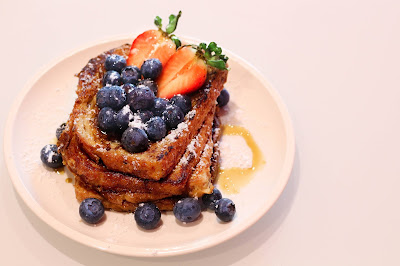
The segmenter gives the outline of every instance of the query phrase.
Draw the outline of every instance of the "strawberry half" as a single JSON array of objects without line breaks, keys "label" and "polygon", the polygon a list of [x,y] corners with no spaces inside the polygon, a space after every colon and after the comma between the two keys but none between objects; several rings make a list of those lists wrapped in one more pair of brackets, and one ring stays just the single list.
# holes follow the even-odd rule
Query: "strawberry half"
[{"label": "strawberry half", "polygon": [[177,50],[175,54],[173,54],[165,66],[160,76],[157,81],[158,85],[158,97],[163,98],[170,98],[178,94],[186,94],[194,91],[200,88],[205,82],[207,75],[207,66],[204,60],[196,55],[197,49],[187,46]]},{"label": "strawberry half", "polygon": [[132,65],[136,66],[140,68],[145,60],[152,58],[156,58],[160,60],[164,67],[170,57],[174,54],[176,50],[176,46],[174,42],[169,37],[165,36],[162,31],[158,30],[148,30],[139,35],[133,42],[130,51],[127,61],[127,65]]}]

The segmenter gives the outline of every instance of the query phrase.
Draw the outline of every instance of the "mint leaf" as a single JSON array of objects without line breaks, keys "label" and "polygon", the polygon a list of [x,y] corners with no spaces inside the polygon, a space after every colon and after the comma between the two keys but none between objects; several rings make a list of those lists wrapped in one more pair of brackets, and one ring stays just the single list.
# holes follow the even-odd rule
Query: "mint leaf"
[{"label": "mint leaf", "polygon": [[168,35],[174,32],[176,29],[178,21],[182,13],[180,10],[177,16],[176,16],[172,14],[169,17],[169,23],[166,27],[166,32]]}]

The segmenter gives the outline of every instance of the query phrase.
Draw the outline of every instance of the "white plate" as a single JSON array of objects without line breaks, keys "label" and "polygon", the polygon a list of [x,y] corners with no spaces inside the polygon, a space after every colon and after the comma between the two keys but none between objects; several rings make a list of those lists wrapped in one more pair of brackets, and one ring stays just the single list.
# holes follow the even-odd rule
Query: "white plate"
[{"label": "white plate", "polygon": [[229,62],[231,69],[226,86],[232,98],[229,104],[229,120],[235,124],[241,124],[250,131],[262,151],[267,162],[265,166],[255,174],[250,183],[242,189],[238,195],[224,195],[230,198],[236,203],[237,215],[231,223],[220,223],[212,212],[203,212],[201,219],[185,227],[177,223],[172,213],[162,214],[162,227],[152,232],[142,231],[137,227],[132,214],[107,212],[105,222],[97,226],[89,226],[81,221],[78,212],[79,203],[75,199],[73,186],[65,181],[67,174],[59,174],[44,167],[40,160],[40,150],[44,145],[54,141],[56,128],[67,119],[73,104],[77,80],[74,76],[89,60],[102,52],[125,43],[130,43],[131,39],[120,38],[87,47],[60,59],[41,72],[22,90],[10,112],[6,127],[4,143],[5,156],[11,179],[17,191],[30,209],[46,223],[64,235],[83,244],[112,253],[133,256],[169,256],[192,252],[216,245],[237,235],[252,225],[268,211],[282,192],[289,178],[294,158],[294,136],[288,112],[277,93],[265,79],[251,66],[242,59],[228,52]]}]

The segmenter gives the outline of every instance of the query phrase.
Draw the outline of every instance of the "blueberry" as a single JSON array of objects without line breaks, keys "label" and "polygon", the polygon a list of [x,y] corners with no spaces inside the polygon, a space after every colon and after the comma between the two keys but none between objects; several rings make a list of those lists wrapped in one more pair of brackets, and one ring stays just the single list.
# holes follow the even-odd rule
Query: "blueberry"
[{"label": "blueberry", "polygon": [[110,93],[109,87],[103,87],[97,92],[96,97],[96,103],[97,105],[100,109],[105,107],[108,106],[109,97]]},{"label": "blueberry", "polygon": [[133,84],[137,84],[138,80],[141,78],[141,74],[139,68],[135,66],[127,66],[122,70],[121,74],[122,82],[125,84],[129,84],[127,83]]},{"label": "blueberry", "polygon": [[164,111],[165,111],[167,106],[168,106],[169,102],[167,99],[161,98],[155,98],[154,103],[154,105],[151,110],[155,116],[161,116]]},{"label": "blueberry", "polygon": [[63,166],[63,162],[61,154],[58,152],[58,148],[57,145],[53,144],[48,144],[43,147],[40,154],[40,157],[43,163],[47,166],[51,168],[58,168]]},{"label": "blueberry", "polygon": [[56,130],[56,135],[57,139],[59,139],[62,133],[65,129],[66,127],[66,123],[62,123]]},{"label": "blueberry", "polygon": [[122,83],[122,79],[120,75],[117,71],[112,70],[107,72],[106,73],[103,78],[103,86],[121,85]]},{"label": "blueberry", "polygon": [[95,198],[85,198],[81,203],[79,209],[79,213],[81,218],[86,222],[90,224],[95,224],[99,222],[104,215],[104,207],[101,201]]},{"label": "blueberry", "polygon": [[126,59],[122,56],[115,54],[111,54],[113,55],[108,56],[105,61],[105,67],[106,71],[115,70],[113,71],[121,72],[121,71],[126,65]]},{"label": "blueberry", "polygon": [[141,203],[135,211],[134,216],[135,220],[137,223],[137,225],[147,230],[150,230],[156,228],[159,223],[161,217],[161,213],[160,211],[154,203]]},{"label": "blueberry", "polygon": [[184,95],[179,94],[174,96],[170,99],[170,101],[171,103],[176,105],[176,106],[180,107],[184,114],[188,113],[192,108],[190,96]]},{"label": "blueberry", "polygon": [[133,128],[129,127],[131,128],[126,129],[122,135],[121,142],[123,148],[129,152],[134,153],[145,151],[148,147],[149,143],[148,142],[148,138],[144,130],[137,128]]},{"label": "blueberry", "polygon": [[130,110],[129,105],[125,105],[116,115],[116,125],[118,128],[118,129],[123,131],[127,129],[128,126],[130,121],[133,117],[133,112]]},{"label": "blueberry", "polygon": [[142,111],[138,111],[137,113],[143,123],[145,123],[154,116],[152,112],[148,110],[140,110]]},{"label": "blueberry", "polygon": [[184,222],[186,223],[195,221],[200,215],[201,211],[201,207],[199,202],[197,199],[193,198],[185,198],[180,200],[175,204],[173,208],[173,212],[175,216],[179,221]]},{"label": "blueberry", "polygon": [[230,97],[229,92],[224,88],[221,92],[217,99],[218,106],[221,107],[225,106],[229,101]]},{"label": "blueberry", "polygon": [[138,85],[144,85],[148,87],[153,91],[156,96],[158,89],[157,83],[150,79],[143,79],[138,82]]},{"label": "blueberry", "polygon": [[161,117],[157,116],[156,116],[152,118],[146,123],[146,132],[150,140],[156,141],[160,140],[166,136],[167,130],[166,125],[164,121]]},{"label": "blueberry", "polygon": [[233,201],[227,198],[223,198],[219,200],[218,200],[215,205],[215,212],[218,218],[223,221],[226,222],[228,222],[232,220],[236,212],[235,203],[234,205]]},{"label": "blueberry", "polygon": [[213,194],[204,194],[202,197],[202,201],[205,206],[206,207],[211,210],[215,210],[215,203],[222,198],[222,196],[221,192],[217,189],[215,187],[212,193]]},{"label": "blueberry", "polygon": [[166,108],[166,110],[162,113],[162,117],[166,124],[169,129],[173,129],[177,127],[176,126],[184,120],[184,115],[182,111],[179,107],[175,105],[169,104]]},{"label": "blueberry", "polygon": [[117,130],[118,128],[116,122],[116,112],[112,109],[110,107],[106,107],[102,109],[101,109],[98,115],[98,124],[100,129],[105,132],[112,132]]},{"label": "blueberry", "polygon": [[159,59],[155,58],[151,58],[151,59],[146,60],[142,65],[140,70],[144,78],[149,78],[153,80],[155,80],[161,73],[162,69],[162,65]]},{"label": "blueberry", "polygon": [[140,85],[135,88],[129,93],[128,94],[128,103],[132,111],[133,110],[146,110],[151,108],[154,104],[155,95],[154,94],[148,87],[143,85]]},{"label": "blueberry", "polygon": [[122,88],[125,92],[127,96],[132,90],[136,88],[133,84],[127,83],[123,85],[122,84]]},{"label": "blueberry", "polygon": [[126,104],[126,93],[124,89],[123,89],[119,86],[113,86],[109,87],[107,86],[102,88],[97,92],[96,99],[97,106],[100,108],[109,107],[115,110],[119,110],[120,109]]},{"label": "blueberry", "polygon": [[126,93],[121,87],[117,86],[114,86],[110,87],[110,93],[108,103],[109,101],[109,107],[113,108],[114,110],[118,110],[122,108],[126,103]]}]

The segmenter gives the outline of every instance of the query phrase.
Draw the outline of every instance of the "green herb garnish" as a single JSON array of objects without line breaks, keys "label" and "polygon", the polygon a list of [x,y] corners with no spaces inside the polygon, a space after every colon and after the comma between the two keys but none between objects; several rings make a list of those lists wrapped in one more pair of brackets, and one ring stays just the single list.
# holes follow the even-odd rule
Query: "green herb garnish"
[{"label": "green herb garnish", "polygon": [[162,26],[162,19],[158,16],[156,16],[156,18],[154,20],[155,25],[161,30]]},{"label": "green herb garnish", "polygon": [[180,10],[177,16],[176,16],[172,14],[169,17],[169,23],[166,28],[166,33],[169,34],[173,33],[176,29],[178,21],[182,13]]},{"label": "green herb garnish", "polygon": [[215,42],[209,42],[208,47],[206,43],[200,43],[197,47],[198,50],[203,53],[206,63],[211,66],[222,70],[227,70],[226,63],[229,58],[226,56],[222,54],[222,48],[218,46]]},{"label": "green herb garnish", "polygon": [[181,16],[182,12],[180,10],[177,16],[172,14],[169,17],[169,23],[166,27],[164,32],[162,29],[162,20],[158,15],[154,20],[155,25],[159,28],[158,29],[161,31],[174,42],[177,48],[181,46],[181,42],[178,37],[174,34],[172,34],[176,29],[179,19]]}]

